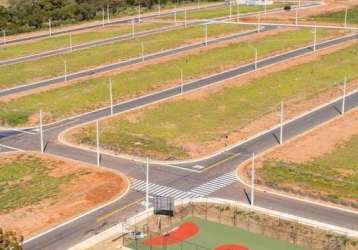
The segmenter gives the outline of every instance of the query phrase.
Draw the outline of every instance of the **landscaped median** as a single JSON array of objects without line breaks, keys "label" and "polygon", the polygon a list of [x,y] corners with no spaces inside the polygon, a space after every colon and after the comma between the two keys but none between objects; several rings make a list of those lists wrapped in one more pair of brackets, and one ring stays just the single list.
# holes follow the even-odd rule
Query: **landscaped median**
[{"label": "landscaped median", "polygon": [[[130,35],[132,32],[132,24],[117,24],[119,25],[107,26],[78,32],[41,39],[31,41],[24,43],[19,43],[11,44],[4,46],[0,49],[0,61],[18,57],[31,55],[47,51],[63,48],[69,48],[71,45],[74,46],[81,44],[107,39],[118,36],[125,35]],[[171,25],[168,23],[142,23],[140,24],[135,24],[135,33]]]},{"label": "landscaped median", "polygon": [[[260,157],[257,157],[255,162],[256,172],[256,182],[258,187],[286,193],[341,205],[348,207],[358,208],[358,110],[356,109],[346,115],[291,141],[286,144],[271,151]],[[239,167],[239,173],[242,179],[249,183],[251,163]]]},{"label": "landscaped median", "polygon": [[127,191],[129,185],[126,177],[118,172],[101,169],[71,160],[60,158],[45,154],[39,154],[32,152],[26,153],[7,153],[0,155],[0,228],[9,231],[14,231],[27,238],[47,229],[63,222],[75,216],[94,208],[99,205],[112,200],[117,199]]},{"label": "landscaped median", "polygon": [[[167,49],[172,49],[177,47],[194,43],[200,41],[204,41],[205,37],[205,31],[203,26],[196,26],[149,35],[144,37],[86,49],[70,52],[64,54],[42,58],[38,60],[25,62],[17,64],[0,67],[0,89],[10,88],[15,86],[38,81],[64,75],[66,70],[67,74],[106,64],[118,62],[142,56],[142,42],[143,44],[143,53],[146,54],[157,52]],[[214,24],[209,26],[208,31],[209,38],[236,33],[249,29],[251,27],[232,24]]]},{"label": "landscaped median", "polygon": [[[231,13],[230,10],[230,5],[228,5],[210,9],[206,10],[194,11],[188,12],[186,16],[187,19],[209,19],[227,16],[230,16],[230,13],[233,17],[239,14],[247,14],[247,13],[263,11],[265,10],[265,5],[250,5],[242,4],[238,7],[235,3],[231,7]],[[292,2],[287,4],[283,2],[276,2],[273,4],[266,6],[266,10],[279,9],[280,7],[282,10],[285,5],[292,5]],[[185,20],[185,12],[181,12],[176,14],[176,18],[179,20]],[[165,19],[172,19],[174,16],[169,16],[165,17],[159,17]]]},{"label": "landscaped median", "polygon": [[[338,11],[331,11],[327,13],[323,13],[318,15],[312,16],[314,17],[309,18],[309,20],[321,22],[334,23],[344,24],[345,22],[346,10],[342,10]],[[347,9],[347,24],[358,24],[358,5],[352,7]]]},{"label": "landscaped median", "polygon": [[[279,122],[278,110],[281,101],[285,101],[285,120],[331,100],[342,93],[337,85],[347,76],[350,89],[357,87],[358,74],[357,70],[358,64],[356,47],[348,44],[345,48],[339,48],[327,50],[325,55],[318,56],[311,55],[290,63],[286,62],[269,69],[264,70],[241,78],[233,80],[227,84],[222,84],[213,89],[204,90],[169,101],[151,106],[101,121],[100,126],[100,148],[122,154],[127,154],[140,157],[149,156],[154,159],[167,160],[188,159],[207,155],[221,149],[226,146],[273,126]],[[79,144],[92,147],[96,144],[96,131],[94,122],[69,131],[65,136],[66,140],[74,144]]]},{"label": "landscaped median", "polygon": [[[306,45],[312,44],[312,34],[310,29],[294,29],[289,31],[275,30],[254,35],[251,39],[244,41],[240,40],[218,45],[214,45],[193,51],[189,54],[184,54],[173,58],[171,57],[155,64],[144,65],[119,72],[113,72],[109,75],[97,77],[91,79],[75,82],[66,86],[20,97],[9,98],[0,102],[0,125],[11,126],[29,126],[37,124],[39,109],[43,110],[45,123],[56,121],[74,115],[79,114],[109,105],[109,90],[108,77],[112,78],[113,99],[115,103],[175,85],[179,84],[181,80],[180,70],[183,70],[184,81],[210,75],[242,64],[254,60],[256,47],[258,49],[260,58]],[[337,33],[325,30],[319,30],[319,36],[320,40],[336,35]]]}]

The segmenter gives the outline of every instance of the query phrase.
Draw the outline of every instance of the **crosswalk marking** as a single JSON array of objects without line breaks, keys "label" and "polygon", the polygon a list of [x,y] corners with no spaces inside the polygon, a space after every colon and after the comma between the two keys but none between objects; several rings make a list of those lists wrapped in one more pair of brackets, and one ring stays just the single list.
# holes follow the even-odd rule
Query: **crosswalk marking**
[{"label": "crosswalk marking", "polygon": [[[202,196],[188,192],[176,189],[169,187],[151,183],[149,183],[149,191],[150,195],[154,195],[161,196],[170,197],[175,199],[196,198],[201,198]],[[131,179],[132,187],[135,190],[143,192],[146,192],[146,184],[144,181],[135,179]]]},{"label": "crosswalk marking", "polygon": [[212,180],[197,187],[190,191],[191,193],[202,196],[203,197],[207,196],[212,193],[221,189],[237,181],[236,178],[235,174],[233,172],[229,172]]},{"label": "crosswalk marking", "polygon": [[[214,192],[219,190],[237,181],[234,172],[230,172],[209,181],[195,188],[190,191],[184,191],[169,187],[157,184],[149,183],[149,191],[150,195],[153,195],[169,197],[176,199],[195,198],[202,198],[207,196]],[[146,192],[146,185],[145,181],[135,179],[131,177],[132,188],[137,191]]]}]

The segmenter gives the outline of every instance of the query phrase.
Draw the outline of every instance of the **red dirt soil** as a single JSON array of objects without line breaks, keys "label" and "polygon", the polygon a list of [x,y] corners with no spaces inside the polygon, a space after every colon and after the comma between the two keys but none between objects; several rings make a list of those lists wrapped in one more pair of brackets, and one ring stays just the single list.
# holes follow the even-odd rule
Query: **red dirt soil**
[{"label": "red dirt soil", "polygon": [[243,246],[236,244],[229,244],[227,245],[223,245],[215,248],[215,250],[250,250],[250,249],[244,246]]},{"label": "red dirt soil", "polygon": [[156,246],[171,245],[176,244],[188,239],[193,236],[199,232],[199,229],[197,225],[191,222],[186,222],[177,228],[166,235],[162,235],[149,239],[144,242],[144,244],[151,246]]}]

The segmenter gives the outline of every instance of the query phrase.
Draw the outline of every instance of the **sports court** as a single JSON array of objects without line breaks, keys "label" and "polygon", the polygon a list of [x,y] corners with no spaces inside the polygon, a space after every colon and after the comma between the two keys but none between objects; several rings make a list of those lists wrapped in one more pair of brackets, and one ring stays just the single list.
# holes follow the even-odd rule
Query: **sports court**
[{"label": "sports court", "polygon": [[163,230],[161,234],[151,235],[133,242],[129,247],[131,248],[140,250],[149,249],[192,250],[208,249],[221,250],[308,250],[309,248],[292,244],[282,240],[279,240],[262,235],[253,233],[234,227],[232,227],[209,221],[193,216],[188,216],[181,223],[171,228]]}]

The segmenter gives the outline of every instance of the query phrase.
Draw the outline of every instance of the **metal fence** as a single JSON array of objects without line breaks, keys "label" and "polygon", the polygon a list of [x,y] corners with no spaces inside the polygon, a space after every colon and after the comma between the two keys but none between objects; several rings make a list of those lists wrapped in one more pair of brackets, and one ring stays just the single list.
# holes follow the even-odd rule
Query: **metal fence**
[{"label": "metal fence", "polygon": [[[151,215],[131,226],[130,232],[141,232],[146,239],[135,239],[127,234],[123,237],[124,245],[137,250],[143,250],[155,248],[150,244],[144,244],[155,237],[163,235],[166,231],[171,229],[182,222],[186,217],[193,216],[209,221],[241,229],[250,232],[285,241],[293,244],[305,246],[311,249],[330,250],[355,250],[358,245],[358,241],[347,237],[296,222],[287,220],[261,213],[256,212],[230,204],[219,204],[208,202],[191,202],[180,204],[175,207],[174,217],[159,216]],[[187,240],[179,243],[175,245],[175,249],[188,250],[205,250],[210,248],[195,244]],[[161,246],[155,246],[156,249],[167,249],[168,245],[163,241]]]}]

